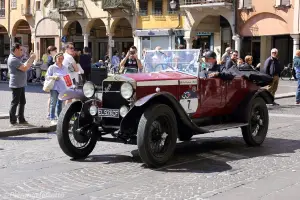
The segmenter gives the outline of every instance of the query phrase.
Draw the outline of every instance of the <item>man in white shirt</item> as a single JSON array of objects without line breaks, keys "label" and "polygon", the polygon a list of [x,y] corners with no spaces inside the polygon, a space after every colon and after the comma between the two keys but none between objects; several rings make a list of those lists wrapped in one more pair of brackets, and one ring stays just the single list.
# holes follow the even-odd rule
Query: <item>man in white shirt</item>
[{"label": "man in white shirt", "polygon": [[78,73],[79,69],[73,56],[74,54],[74,47],[73,43],[67,43],[67,45],[65,47],[64,59],[62,65],[68,68],[68,71],[72,80],[76,82],[80,81],[79,80],[79,75]]}]

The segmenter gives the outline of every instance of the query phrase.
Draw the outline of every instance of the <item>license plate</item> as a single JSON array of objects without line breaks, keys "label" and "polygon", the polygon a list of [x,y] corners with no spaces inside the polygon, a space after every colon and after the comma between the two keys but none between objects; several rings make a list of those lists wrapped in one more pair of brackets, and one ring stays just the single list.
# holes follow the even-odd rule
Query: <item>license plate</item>
[{"label": "license plate", "polygon": [[98,113],[99,116],[102,117],[115,118],[119,118],[119,109],[113,109],[99,108]]}]

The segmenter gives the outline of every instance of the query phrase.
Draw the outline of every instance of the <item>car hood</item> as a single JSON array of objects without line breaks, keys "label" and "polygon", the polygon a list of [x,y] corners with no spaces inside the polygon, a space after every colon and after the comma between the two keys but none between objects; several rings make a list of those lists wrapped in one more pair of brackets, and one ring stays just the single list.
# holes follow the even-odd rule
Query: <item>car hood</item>
[{"label": "car hood", "polygon": [[123,74],[122,76],[133,79],[134,80],[137,82],[154,81],[174,80],[191,79],[196,79],[196,77],[191,75],[185,74],[178,72],[154,72],[152,73],[141,73]]}]

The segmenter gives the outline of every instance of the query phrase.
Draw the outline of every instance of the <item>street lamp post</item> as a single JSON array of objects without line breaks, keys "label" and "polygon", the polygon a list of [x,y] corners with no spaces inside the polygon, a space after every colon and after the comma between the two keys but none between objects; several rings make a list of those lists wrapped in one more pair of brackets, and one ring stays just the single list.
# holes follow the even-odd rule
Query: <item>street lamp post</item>
[{"label": "street lamp post", "polygon": [[[174,12],[177,6],[177,2],[175,0],[171,0],[173,1],[170,1],[170,7]],[[175,28],[178,29],[180,27],[181,23],[181,15],[180,11],[177,12],[178,16],[178,26]]]}]

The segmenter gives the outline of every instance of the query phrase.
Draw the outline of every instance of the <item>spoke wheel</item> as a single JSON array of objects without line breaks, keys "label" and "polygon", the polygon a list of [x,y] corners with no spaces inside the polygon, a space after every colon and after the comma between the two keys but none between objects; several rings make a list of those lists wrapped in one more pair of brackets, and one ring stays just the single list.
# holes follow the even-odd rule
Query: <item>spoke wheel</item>
[{"label": "spoke wheel", "polygon": [[69,156],[76,159],[80,158],[84,158],[88,156],[93,150],[95,146],[97,141],[96,128],[91,127],[82,131],[77,131],[84,126],[88,126],[93,122],[88,122],[88,121],[80,117],[80,111],[81,107],[78,102],[74,102],[69,104],[64,108],[59,117],[57,127],[57,136],[59,144],[64,153]]},{"label": "spoke wheel", "polygon": [[142,116],[139,123],[137,134],[137,140],[138,148],[140,156],[144,163],[150,167],[158,167],[163,165],[170,160],[173,154],[174,150],[176,146],[177,134],[177,125],[176,118],[171,108],[166,105],[162,104],[157,104],[148,108]]},{"label": "spoke wheel", "polygon": [[266,137],[268,131],[269,119],[268,110],[266,104],[262,98],[258,97],[252,101],[250,106],[249,108],[248,125],[244,127],[242,127],[242,131],[243,137],[246,143],[251,146],[258,146],[262,144]]}]

